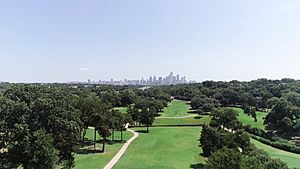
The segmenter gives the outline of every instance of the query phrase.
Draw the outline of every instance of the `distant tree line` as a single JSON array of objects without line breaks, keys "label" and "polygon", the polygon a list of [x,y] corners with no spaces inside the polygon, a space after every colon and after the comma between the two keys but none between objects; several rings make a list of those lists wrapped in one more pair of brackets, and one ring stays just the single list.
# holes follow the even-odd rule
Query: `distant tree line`
[{"label": "distant tree line", "polygon": [[253,117],[254,121],[257,121],[256,110],[268,112],[264,122],[268,129],[277,131],[279,135],[285,135],[289,136],[294,135],[300,135],[300,81],[291,79],[274,80],[260,79],[248,82],[232,81],[228,82],[218,81],[220,82],[210,81],[206,81],[196,84],[188,84],[160,87],[165,91],[176,98],[192,102],[191,103],[191,107],[199,112],[199,114],[204,114],[211,111],[215,108],[222,107],[241,107],[245,113]]}]

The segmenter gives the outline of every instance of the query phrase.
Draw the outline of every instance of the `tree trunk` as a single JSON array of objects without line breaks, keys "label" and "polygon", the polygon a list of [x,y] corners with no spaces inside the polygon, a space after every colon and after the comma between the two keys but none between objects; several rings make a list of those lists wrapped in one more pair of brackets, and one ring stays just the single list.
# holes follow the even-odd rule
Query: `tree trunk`
[{"label": "tree trunk", "polygon": [[149,125],[147,125],[147,133],[149,133]]},{"label": "tree trunk", "polygon": [[123,129],[121,129],[121,142],[123,142]]},{"label": "tree trunk", "polygon": [[95,126],[94,133],[94,149],[96,149],[96,128]]},{"label": "tree trunk", "polygon": [[114,132],[115,130],[113,128],[112,133],[112,140],[114,143]]},{"label": "tree trunk", "polygon": [[29,169],[28,165],[30,164],[26,161],[26,162],[23,163],[23,169]]},{"label": "tree trunk", "polygon": [[86,133],[86,129],[84,127],[82,135],[82,141],[84,142],[85,137]]},{"label": "tree trunk", "polygon": [[106,137],[103,137],[102,152],[104,153],[105,151],[105,143]]}]

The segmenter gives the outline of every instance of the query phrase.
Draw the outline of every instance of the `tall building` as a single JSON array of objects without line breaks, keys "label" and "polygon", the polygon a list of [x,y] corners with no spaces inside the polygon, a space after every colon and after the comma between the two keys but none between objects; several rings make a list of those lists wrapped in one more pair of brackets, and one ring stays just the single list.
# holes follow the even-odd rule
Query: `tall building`
[{"label": "tall building", "polygon": [[159,77],[158,81],[159,85],[162,85],[163,83],[163,78],[161,77]]},{"label": "tall building", "polygon": [[157,80],[155,74],[153,77],[153,84],[157,84]]}]

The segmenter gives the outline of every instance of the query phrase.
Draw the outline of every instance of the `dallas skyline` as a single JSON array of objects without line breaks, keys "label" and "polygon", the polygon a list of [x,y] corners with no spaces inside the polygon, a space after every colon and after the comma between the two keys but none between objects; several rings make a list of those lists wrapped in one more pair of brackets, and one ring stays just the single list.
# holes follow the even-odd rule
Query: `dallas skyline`
[{"label": "dallas skyline", "polygon": [[181,76],[178,74],[173,74],[173,72],[170,72],[170,74],[166,76],[160,76],[156,75],[150,76],[147,78],[141,77],[143,78],[137,79],[128,79],[124,78],[123,80],[116,80],[112,78],[108,80],[105,80],[101,79],[97,81],[90,79],[84,82],[85,81],[72,81],[68,83],[77,83],[96,84],[101,84],[120,85],[151,85],[149,86],[156,85],[170,85],[181,84],[192,83],[196,83],[196,81],[194,80],[188,80],[187,81],[186,76]]}]

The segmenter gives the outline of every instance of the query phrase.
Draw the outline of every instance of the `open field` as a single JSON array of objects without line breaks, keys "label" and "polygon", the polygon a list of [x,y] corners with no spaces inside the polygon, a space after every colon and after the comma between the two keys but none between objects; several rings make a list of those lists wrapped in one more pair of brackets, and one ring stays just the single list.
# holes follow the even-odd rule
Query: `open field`
[{"label": "open field", "polygon": [[[75,159],[75,169],[97,169],[102,168],[112,159],[122,146],[124,144],[117,142],[119,143],[110,144],[106,144],[105,151],[105,153],[101,153],[81,154],[76,154]],[[90,140],[92,140],[94,136],[93,135],[94,130],[88,129],[87,131],[86,138]],[[133,136],[133,134],[129,132],[125,131],[127,132],[123,132],[123,136],[124,140],[127,140]],[[120,132],[115,132],[115,140],[120,140]],[[101,149],[103,145],[99,142],[98,144],[97,142],[97,148]],[[97,133],[97,141],[101,141],[101,138]],[[107,138],[110,139],[112,138]]]},{"label": "open field", "polygon": [[188,116],[192,114],[188,113],[190,108],[190,104],[189,106],[186,102],[178,100],[172,100],[168,105],[168,107],[165,107],[163,111],[163,112],[160,113],[161,117],[177,117]]},{"label": "open field", "polygon": [[[140,132],[139,138],[132,143],[127,150],[123,156],[114,168],[115,169],[123,169],[127,168],[134,169],[186,169],[199,167],[204,161],[204,158],[200,156],[201,150],[198,139],[199,139],[201,128],[199,127],[164,127],[158,128],[151,128],[150,133],[146,133]],[[144,131],[144,128],[133,128],[137,131]]]},{"label": "open field", "polygon": [[280,150],[264,144],[256,140],[252,139],[251,140],[251,141],[257,148],[265,150],[272,158],[276,158],[281,160],[287,163],[290,168],[296,167],[300,167],[300,156],[299,154],[291,153],[286,151]]},{"label": "open field", "polygon": [[252,117],[247,115],[248,114],[245,114],[243,110],[239,108],[235,108],[233,109],[237,111],[239,115],[238,117],[241,122],[245,125],[249,124],[253,127],[263,129],[265,129],[265,126],[263,125],[264,119],[267,114],[268,113],[262,112],[256,112],[257,116],[257,121],[256,123]]}]

